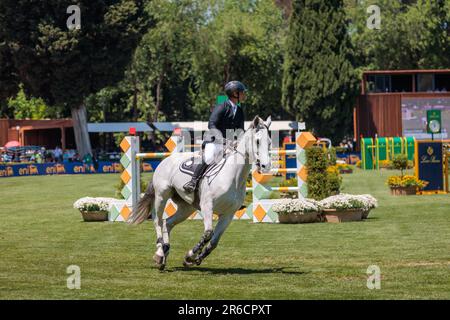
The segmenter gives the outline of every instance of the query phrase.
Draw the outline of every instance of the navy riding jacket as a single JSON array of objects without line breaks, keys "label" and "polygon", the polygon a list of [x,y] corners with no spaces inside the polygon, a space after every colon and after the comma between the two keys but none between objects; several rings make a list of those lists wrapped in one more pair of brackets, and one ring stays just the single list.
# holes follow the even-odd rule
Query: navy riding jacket
[{"label": "navy riding jacket", "polygon": [[[237,106],[236,112],[237,113],[233,114],[233,109],[230,101],[228,99],[223,103],[215,106],[209,120],[208,126],[209,130],[216,129],[222,134],[222,138],[226,138],[226,130],[229,129],[235,130],[240,129],[244,130],[244,126],[245,116],[243,110],[241,106]],[[215,141],[214,137],[206,138],[205,136],[205,141]]]}]

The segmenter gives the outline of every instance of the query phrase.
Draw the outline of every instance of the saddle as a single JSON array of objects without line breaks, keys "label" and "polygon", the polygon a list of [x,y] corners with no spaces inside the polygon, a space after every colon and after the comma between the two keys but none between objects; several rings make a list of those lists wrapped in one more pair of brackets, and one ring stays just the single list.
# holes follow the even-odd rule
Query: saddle
[{"label": "saddle", "polygon": [[[195,155],[182,162],[179,166],[179,170],[185,174],[189,175],[191,177],[193,176],[196,169],[201,163],[201,155]],[[205,170],[203,174],[199,179],[200,180],[206,177],[208,180],[208,184],[211,184],[214,179],[218,174],[224,165],[227,159],[226,157],[222,159],[217,163],[214,163],[208,166]]]}]

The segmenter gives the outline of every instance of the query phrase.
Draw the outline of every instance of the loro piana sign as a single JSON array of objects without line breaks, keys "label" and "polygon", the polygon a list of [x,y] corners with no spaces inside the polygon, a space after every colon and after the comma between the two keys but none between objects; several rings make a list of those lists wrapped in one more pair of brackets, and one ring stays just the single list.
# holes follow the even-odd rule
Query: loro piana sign
[{"label": "loro piana sign", "polygon": [[439,141],[423,140],[421,141],[416,141],[416,155],[415,159],[416,165],[416,175],[419,179],[427,181],[429,184],[425,187],[423,191],[428,192],[437,192],[444,191],[444,180],[443,157],[443,147],[442,142]]}]

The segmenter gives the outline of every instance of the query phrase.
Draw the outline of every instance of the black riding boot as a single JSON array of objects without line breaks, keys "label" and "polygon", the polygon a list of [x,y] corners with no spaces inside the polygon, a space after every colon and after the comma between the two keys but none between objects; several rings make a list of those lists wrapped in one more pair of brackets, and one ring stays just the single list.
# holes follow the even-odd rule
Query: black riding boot
[{"label": "black riding boot", "polygon": [[196,167],[194,174],[191,180],[183,186],[185,190],[185,191],[190,193],[195,191],[197,187],[198,182],[200,179],[200,178],[204,172],[208,165],[203,161],[202,162],[202,163]]}]

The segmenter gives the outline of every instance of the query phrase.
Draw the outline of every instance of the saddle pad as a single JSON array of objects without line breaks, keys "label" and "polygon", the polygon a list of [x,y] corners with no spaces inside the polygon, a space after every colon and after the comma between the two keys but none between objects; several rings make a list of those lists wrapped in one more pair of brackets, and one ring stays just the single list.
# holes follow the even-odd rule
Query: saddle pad
[{"label": "saddle pad", "polygon": [[200,157],[192,157],[182,162],[179,168],[181,172],[182,172],[191,176],[194,174],[195,170],[200,163]]},{"label": "saddle pad", "polygon": [[[194,174],[196,167],[201,164],[197,162],[200,161],[199,157],[191,157],[181,163],[179,167],[179,170],[184,173],[192,177]],[[220,171],[224,165],[226,160],[227,159],[222,159],[219,163],[215,163],[208,166],[203,174],[201,178],[202,178],[206,177],[208,180],[208,184],[210,184]]]}]

